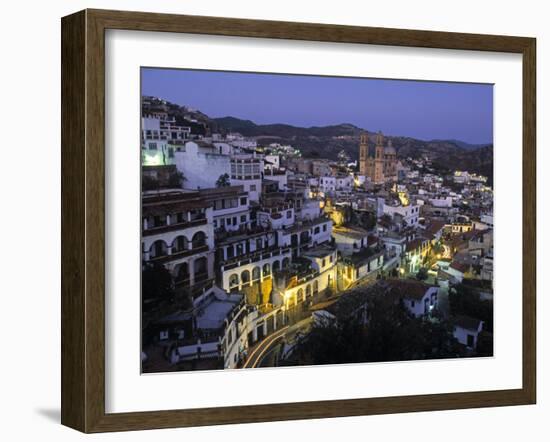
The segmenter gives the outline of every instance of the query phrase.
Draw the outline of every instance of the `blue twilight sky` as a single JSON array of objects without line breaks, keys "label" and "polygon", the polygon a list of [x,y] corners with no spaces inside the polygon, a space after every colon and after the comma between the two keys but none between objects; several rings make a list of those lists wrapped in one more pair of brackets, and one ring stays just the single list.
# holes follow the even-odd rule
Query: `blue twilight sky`
[{"label": "blue twilight sky", "polygon": [[389,135],[408,136],[424,140],[439,139],[456,139],[472,143],[493,143],[493,85],[397,80],[270,74],[142,68],[142,94],[156,96],[177,104],[191,106],[212,117],[230,116],[251,120],[258,124],[282,123],[305,127],[349,123],[371,131],[380,130]]}]

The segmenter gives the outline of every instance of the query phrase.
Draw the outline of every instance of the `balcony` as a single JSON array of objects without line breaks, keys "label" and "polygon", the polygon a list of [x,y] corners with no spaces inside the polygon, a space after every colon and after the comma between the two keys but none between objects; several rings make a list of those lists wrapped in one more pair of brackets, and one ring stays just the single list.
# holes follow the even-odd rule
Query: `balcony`
[{"label": "balcony", "polygon": [[222,265],[221,270],[224,271],[232,269],[244,265],[257,262],[279,256],[283,256],[291,252],[289,247],[282,248],[276,247],[268,249],[256,251],[249,254],[236,257],[232,258],[228,260]]},{"label": "balcony", "polygon": [[156,235],[159,234],[176,231],[207,224],[207,219],[204,217],[193,220],[167,225],[160,226],[156,227],[150,227],[147,229],[142,231],[142,235],[143,237]]},{"label": "balcony", "polygon": [[208,252],[209,250],[208,245],[204,245],[192,249],[188,249],[180,251],[165,255],[157,256],[149,258],[149,262],[157,263],[161,263],[161,264],[194,255],[199,253]]}]

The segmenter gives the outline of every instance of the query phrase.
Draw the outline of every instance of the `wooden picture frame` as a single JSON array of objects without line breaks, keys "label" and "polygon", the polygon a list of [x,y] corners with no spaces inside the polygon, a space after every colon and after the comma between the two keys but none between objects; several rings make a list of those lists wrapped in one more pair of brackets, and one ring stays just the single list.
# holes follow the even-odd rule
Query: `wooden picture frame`
[{"label": "wooden picture frame", "polygon": [[[85,10],[62,18],[62,406],[61,419],[63,424],[84,432],[97,432],[333,417],[528,404],[536,403],[536,316],[535,303],[536,281],[536,42],[533,38],[301,23],[98,10]],[[105,212],[105,34],[106,29],[116,29],[316,41],[517,53],[523,56],[523,361],[523,385],[519,389],[292,403],[108,414],[105,411]]]}]

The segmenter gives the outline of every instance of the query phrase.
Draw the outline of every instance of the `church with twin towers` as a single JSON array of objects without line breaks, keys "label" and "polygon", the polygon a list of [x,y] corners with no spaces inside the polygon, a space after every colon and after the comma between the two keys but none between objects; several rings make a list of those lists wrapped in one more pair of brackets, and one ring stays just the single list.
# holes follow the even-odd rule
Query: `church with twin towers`
[{"label": "church with twin towers", "polygon": [[384,137],[382,132],[378,132],[375,137],[375,141],[374,146],[369,146],[369,134],[365,131],[360,135],[359,158],[359,169],[361,174],[369,178],[372,183],[377,184],[382,184],[388,182],[392,182],[397,180],[397,162],[396,151],[390,139],[384,147]]}]

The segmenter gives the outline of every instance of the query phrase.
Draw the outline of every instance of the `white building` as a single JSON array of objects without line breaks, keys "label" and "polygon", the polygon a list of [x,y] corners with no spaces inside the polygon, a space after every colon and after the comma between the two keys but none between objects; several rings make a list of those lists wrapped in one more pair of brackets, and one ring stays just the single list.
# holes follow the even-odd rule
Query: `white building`
[{"label": "white building", "polygon": [[322,176],[320,177],[319,178],[319,190],[320,190],[325,193],[332,193],[336,191],[336,184],[337,180],[336,177],[330,176]]},{"label": "white building", "polygon": [[334,227],[332,231],[332,237],[334,238],[337,249],[343,256],[348,256],[358,252],[362,249],[368,246],[367,242],[368,232],[362,228],[356,227]]},{"label": "white building", "polygon": [[354,180],[352,175],[346,175],[344,176],[337,176],[336,178],[335,187],[337,191],[343,191],[350,192],[353,190],[354,186]]},{"label": "white building", "polygon": [[465,316],[459,316],[454,319],[454,330],[453,334],[457,341],[472,350],[476,349],[479,335],[483,328],[483,321],[473,318]]},{"label": "white building", "polygon": [[230,159],[229,155],[219,154],[215,146],[198,141],[190,141],[185,143],[184,147],[174,153],[174,162],[179,172],[181,172],[185,178],[183,185],[185,189],[195,189],[214,188],[218,179],[225,174],[229,175],[231,171]]},{"label": "white building", "polygon": [[258,225],[267,228],[277,230],[292,227],[295,223],[295,209],[291,204],[285,203],[287,204],[281,204],[270,207],[263,207],[259,209],[257,213]]},{"label": "white building", "polygon": [[214,278],[214,235],[212,223],[212,209],[202,200],[197,192],[175,191],[169,191],[161,194],[155,192],[143,196],[142,215],[143,228],[142,233],[142,257],[144,265],[151,264],[161,264],[171,272],[177,285],[185,287],[192,287],[197,284]]},{"label": "white building", "polygon": [[240,154],[238,155],[234,155],[231,159],[230,169],[231,183],[235,185],[242,185],[249,196],[250,201],[258,202],[260,199],[262,187],[263,167],[263,160],[254,154]]},{"label": "white building", "polygon": [[248,254],[240,254],[232,258],[227,258],[220,266],[219,270],[221,278],[221,285],[224,290],[229,291],[240,291],[247,287],[257,283],[263,283],[265,279],[271,278],[273,273],[290,265],[292,257],[291,251],[289,247],[277,247],[270,249],[250,251]]},{"label": "white building", "polygon": [[212,220],[213,226],[216,232],[223,231],[230,232],[242,230],[252,227],[252,224],[248,194],[244,191],[243,186],[230,186],[226,187],[203,189],[199,191],[201,198],[212,207]]},{"label": "white building", "polygon": [[189,139],[191,132],[190,127],[176,125],[174,119],[170,119],[165,116],[155,116],[150,115],[142,117],[141,125],[142,133],[141,137],[142,151],[142,165],[161,165],[174,164],[174,153],[176,149]]},{"label": "white building", "polygon": [[305,247],[315,247],[320,244],[331,241],[332,223],[330,219],[324,217],[320,217],[316,219],[308,222],[297,222],[291,227],[277,231],[278,239],[278,244],[285,247],[289,246],[293,248],[293,252],[296,256],[300,256],[300,251]]},{"label": "white building", "polygon": [[398,204],[393,205],[389,205],[384,202],[383,205],[383,214],[389,215],[392,219],[397,215],[403,218],[403,223],[408,227],[416,227],[418,226],[420,207],[418,204],[413,204],[405,206]]},{"label": "white building", "polygon": [[422,282],[410,279],[394,279],[389,281],[391,293],[395,296],[402,300],[404,305],[410,313],[416,317],[429,315],[438,305],[438,294],[439,288],[436,286],[429,285]]}]

